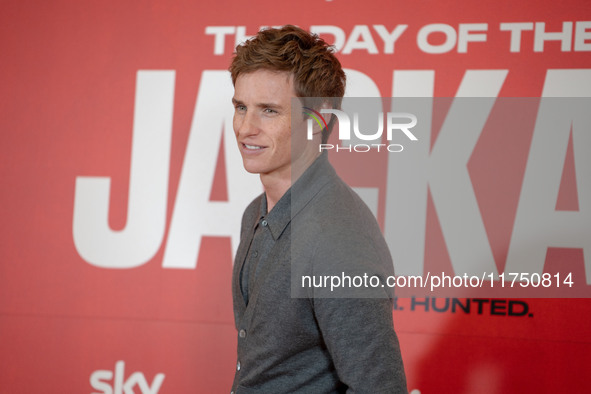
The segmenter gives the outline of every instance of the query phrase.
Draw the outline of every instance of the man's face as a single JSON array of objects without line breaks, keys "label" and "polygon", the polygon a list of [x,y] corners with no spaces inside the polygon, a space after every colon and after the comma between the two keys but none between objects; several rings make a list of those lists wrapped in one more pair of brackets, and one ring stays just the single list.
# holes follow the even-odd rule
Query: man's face
[{"label": "man's face", "polygon": [[[291,176],[291,108],[292,100],[296,95],[291,75],[284,72],[278,72],[261,69],[253,72],[239,75],[235,83],[235,93],[233,99],[235,109],[233,121],[233,126],[245,168],[248,172],[277,177],[284,180],[289,180]],[[302,116],[302,125],[304,121]]]}]

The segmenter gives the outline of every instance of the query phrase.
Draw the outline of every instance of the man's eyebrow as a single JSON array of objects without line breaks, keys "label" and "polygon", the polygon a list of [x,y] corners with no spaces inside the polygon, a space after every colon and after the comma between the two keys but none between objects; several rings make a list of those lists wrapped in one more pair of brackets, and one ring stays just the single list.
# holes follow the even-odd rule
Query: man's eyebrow
[{"label": "man's eyebrow", "polygon": [[[263,108],[283,108],[281,104],[277,103],[267,103],[261,102],[263,103],[259,103],[255,104],[256,107]],[[244,105],[244,103],[240,100],[233,97],[231,102],[235,105]]]},{"label": "man's eyebrow", "polygon": [[259,103],[255,106],[262,108],[282,108],[282,106],[280,104],[276,103]]}]

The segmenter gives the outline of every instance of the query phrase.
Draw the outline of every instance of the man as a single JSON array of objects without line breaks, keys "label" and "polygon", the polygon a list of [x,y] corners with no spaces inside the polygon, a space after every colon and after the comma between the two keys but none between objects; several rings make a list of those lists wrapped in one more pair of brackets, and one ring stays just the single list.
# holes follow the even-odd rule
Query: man
[{"label": "man", "polygon": [[[263,30],[238,48],[230,68],[235,89],[233,100],[235,111],[233,126],[245,169],[260,176],[265,192],[250,204],[243,216],[240,243],[235,260],[232,285],[236,328],[238,332],[238,356],[232,393],[406,393],[405,377],[397,339],[393,329],[391,300],[382,286],[360,293],[360,298],[354,298],[344,288],[334,292],[300,285],[301,276],[334,273],[352,275],[367,273],[382,279],[393,273],[390,255],[375,219],[354,192],[340,180],[324,154],[319,153],[318,144],[327,140],[334,118],[325,129],[315,125],[312,142],[307,140],[305,110],[338,107],[344,94],[345,75],[330,47],[322,40],[294,26],[279,28]],[[307,97],[326,98],[310,102]]]}]

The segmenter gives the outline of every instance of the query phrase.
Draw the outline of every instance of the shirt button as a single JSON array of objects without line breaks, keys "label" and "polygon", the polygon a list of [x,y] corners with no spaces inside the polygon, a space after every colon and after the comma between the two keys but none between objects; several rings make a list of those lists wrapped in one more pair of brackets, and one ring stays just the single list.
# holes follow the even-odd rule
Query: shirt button
[{"label": "shirt button", "polygon": [[236,371],[240,371],[241,367],[241,365],[239,361],[238,360],[236,368],[238,370]]},{"label": "shirt button", "polygon": [[261,223],[263,227],[266,227],[268,224],[269,223],[265,220],[264,219]]},{"label": "shirt button", "polygon": [[256,257],[254,258],[258,257],[258,251],[254,251],[253,253],[253,257]]},{"label": "shirt button", "polygon": [[241,338],[245,338],[246,336],[246,331],[243,329],[242,328],[239,332],[239,337]]}]

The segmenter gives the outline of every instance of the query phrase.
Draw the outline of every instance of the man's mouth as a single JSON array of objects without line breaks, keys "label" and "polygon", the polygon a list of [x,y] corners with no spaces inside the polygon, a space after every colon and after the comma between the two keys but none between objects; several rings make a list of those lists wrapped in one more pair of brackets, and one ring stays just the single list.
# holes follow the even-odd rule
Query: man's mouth
[{"label": "man's mouth", "polygon": [[243,143],[243,146],[248,149],[251,150],[259,150],[264,148],[265,147],[255,145],[251,145]]}]

